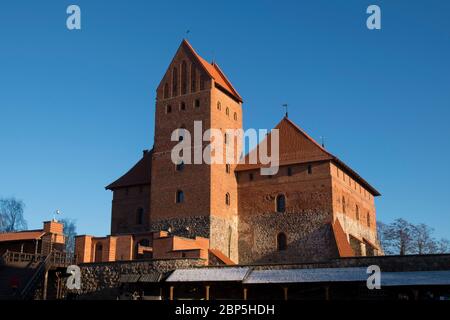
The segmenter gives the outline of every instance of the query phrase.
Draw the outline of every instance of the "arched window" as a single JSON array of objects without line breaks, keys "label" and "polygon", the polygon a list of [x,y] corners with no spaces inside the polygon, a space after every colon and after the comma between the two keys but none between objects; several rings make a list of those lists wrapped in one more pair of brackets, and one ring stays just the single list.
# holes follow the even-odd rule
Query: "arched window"
[{"label": "arched window", "polygon": [[177,190],[176,197],[176,203],[180,203],[184,202],[184,192],[180,190]]},{"label": "arched window", "polygon": [[342,209],[343,213],[346,213],[346,203],[344,195],[342,198]]},{"label": "arched window", "polygon": [[187,92],[187,85],[188,81],[187,72],[187,66],[185,61],[182,61],[181,68],[181,94],[186,94]]},{"label": "arched window", "polygon": [[229,109],[227,106],[226,111],[226,115],[229,116]]},{"label": "arched window", "polygon": [[196,70],[194,65],[192,63],[191,68],[191,92],[195,92],[197,90],[196,86],[197,82],[196,81]]},{"label": "arched window", "polygon": [[217,102],[217,109],[220,110],[221,110],[221,103],[219,102]]},{"label": "arched window", "polygon": [[225,198],[225,202],[227,206],[229,206],[231,201],[230,200],[230,194],[228,193],[226,193]]},{"label": "arched window", "polygon": [[200,76],[200,90],[204,90],[205,88],[205,83],[206,81],[205,76],[201,75],[203,76]]},{"label": "arched window", "polygon": [[164,86],[163,94],[165,99],[169,98],[169,84],[166,82]]},{"label": "arched window", "polygon": [[172,109],[171,105],[167,105],[166,108],[166,114],[171,113]]},{"label": "arched window", "polygon": [[277,235],[277,250],[279,251],[283,251],[287,249],[287,239],[286,235],[282,232]]},{"label": "arched window", "polygon": [[357,204],[355,210],[356,216],[356,220],[360,221],[359,220],[360,218],[359,211],[359,207]]},{"label": "arched window", "polygon": [[176,67],[174,69],[173,67],[172,80],[172,96],[176,96],[178,93],[178,71]]},{"label": "arched window", "polygon": [[144,209],[141,207],[139,207],[136,212],[136,223],[139,225],[143,224],[144,214]]},{"label": "arched window", "polygon": [[186,109],[186,105],[184,101],[180,102],[180,109],[181,111],[185,111]]},{"label": "arched window", "polygon": [[277,196],[276,201],[276,211],[280,213],[281,213],[285,212],[286,208],[286,202],[285,195],[281,194]]}]

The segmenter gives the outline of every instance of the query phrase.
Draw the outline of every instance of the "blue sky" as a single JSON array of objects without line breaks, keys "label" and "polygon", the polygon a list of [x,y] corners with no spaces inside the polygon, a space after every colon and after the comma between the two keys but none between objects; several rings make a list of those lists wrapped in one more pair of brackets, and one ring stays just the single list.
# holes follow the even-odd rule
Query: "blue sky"
[{"label": "blue sky", "polygon": [[[246,128],[272,128],[283,116],[282,103],[290,103],[290,118],[318,140],[325,135],[327,148],[356,170],[383,194],[377,201],[378,219],[387,222],[401,216],[415,223],[424,222],[435,228],[437,236],[450,238],[450,171],[448,164],[450,144],[450,1],[348,1],[128,1],[74,0],[34,1],[1,2],[0,11],[0,197],[14,196],[26,202],[25,215],[30,228],[39,228],[43,220],[50,219],[54,210],[60,209],[65,217],[76,219],[79,233],[102,235],[109,233],[111,193],[103,188],[129,169],[141,156],[142,149],[151,148],[153,139],[155,89],[186,31],[190,30],[189,40],[199,53],[207,59],[215,58],[244,99],[244,124]],[[366,7],[377,3],[382,9],[382,31],[371,31],[366,28]],[[82,31],[66,30],[66,7],[71,4],[80,5],[82,13]]]}]

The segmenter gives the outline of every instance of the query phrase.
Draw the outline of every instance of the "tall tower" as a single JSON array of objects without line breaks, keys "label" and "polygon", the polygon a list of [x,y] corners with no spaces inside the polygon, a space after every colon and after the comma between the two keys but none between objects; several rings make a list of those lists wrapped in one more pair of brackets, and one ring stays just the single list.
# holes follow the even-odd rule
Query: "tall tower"
[{"label": "tall tower", "polygon": [[[183,40],[157,89],[155,117],[155,138],[152,159],[151,198],[151,211],[150,218],[152,231],[170,230],[172,234],[191,237],[202,236],[210,239],[210,248],[219,250],[234,261],[238,263],[238,205],[237,182],[234,172],[235,164],[196,164],[175,165],[171,159],[171,151],[178,142],[171,141],[172,132],[183,127],[192,134],[191,151],[192,162],[194,148],[199,146],[194,143],[194,121],[201,121],[203,132],[212,128],[221,130],[225,141],[230,142],[231,136],[225,137],[226,129],[242,129],[242,99],[216,63],[209,63],[199,56],[187,41]],[[202,143],[202,150],[208,145],[207,141]]]}]

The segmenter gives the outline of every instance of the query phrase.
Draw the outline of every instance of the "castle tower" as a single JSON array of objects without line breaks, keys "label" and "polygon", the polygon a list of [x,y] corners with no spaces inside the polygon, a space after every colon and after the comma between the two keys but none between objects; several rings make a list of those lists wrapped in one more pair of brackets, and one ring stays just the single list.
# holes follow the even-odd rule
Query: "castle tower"
[{"label": "castle tower", "polygon": [[[225,138],[226,129],[242,129],[242,99],[223,73],[216,63],[209,63],[199,56],[187,41],[183,40],[157,89],[155,115],[155,138],[152,156],[151,191],[151,227],[152,231],[169,230],[172,234],[191,237],[198,236],[210,238],[210,248],[219,250],[234,261],[238,263],[238,212],[237,183],[234,171],[236,164],[205,164],[192,164],[176,165],[171,159],[171,151],[178,141],[171,141],[171,134],[182,127],[191,133],[191,158],[194,163],[194,148],[205,148],[210,142],[200,142],[194,138],[194,121],[201,121],[202,133],[212,128],[221,130],[224,138],[229,144],[231,137]],[[239,139],[235,138],[236,146]]]}]

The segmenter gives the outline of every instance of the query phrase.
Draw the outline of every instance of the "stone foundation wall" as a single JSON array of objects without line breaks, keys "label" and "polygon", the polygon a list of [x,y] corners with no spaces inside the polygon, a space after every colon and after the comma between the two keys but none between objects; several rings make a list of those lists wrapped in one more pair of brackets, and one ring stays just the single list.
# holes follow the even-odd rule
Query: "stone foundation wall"
[{"label": "stone foundation wall", "polygon": [[102,291],[106,293],[101,297],[114,299],[114,293],[120,286],[119,280],[121,274],[146,274],[154,272],[166,273],[175,269],[202,266],[206,263],[203,259],[167,259],[165,260],[157,260],[139,261],[121,262],[99,263],[80,264],[81,274],[81,289],[77,293],[82,297],[89,297],[90,294],[101,294]]},{"label": "stone foundation wall", "polygon": [[208,216],[194,216],[190,217],[172,218],[167,219],[163,219],[152,222],[151,226],[152,232],[163,231],[167,231],[171,228],[171,234],[173,235],[190,238],[194,238],[196,236],[202,237],[209,238],[210,234],[210,222]]},{"label": "stone foundation wall", "polygon": [[[337,257],[336,247],[333,240],[333,236],[331,228],[329,224],[330,214],[325,211],[317,211],[309,210],[301,213],[276,213],[254,214],[250,216],[242,217],[239,221],[239,260],[240,264],[253,263],[269,263],[278,262],[283,263],[309,261],[321,261]],[[281,232],[285,234],[287,239],[287,246],[286,250],[278,251],[277,244],[277,235]]]},{"label": "stone foundation wall", "polygon": [[210,241],[210,248],[217,249],[221,251],[225,255],[231,259],[234,263],[239,263],[238,240],[238,218],[236,217],[228,218],[228,219],[216,216],[211,216],[211,223],[210,232],[211,236]]}]

